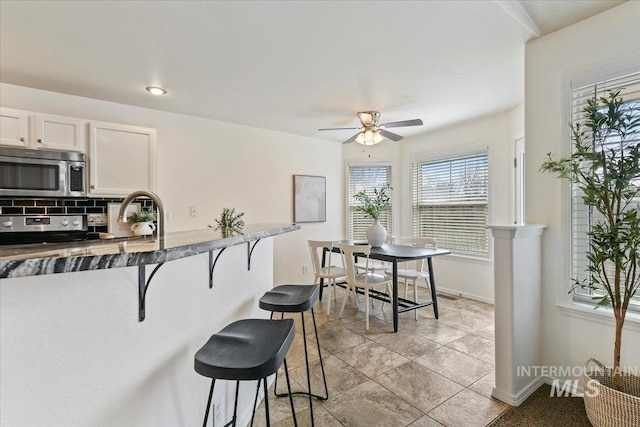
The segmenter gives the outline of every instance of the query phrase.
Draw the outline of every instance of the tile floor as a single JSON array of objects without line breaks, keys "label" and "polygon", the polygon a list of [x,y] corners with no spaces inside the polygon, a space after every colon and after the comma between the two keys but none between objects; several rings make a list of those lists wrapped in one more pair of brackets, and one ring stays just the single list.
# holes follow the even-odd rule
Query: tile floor
[{"label": "tile floor", "polygon": [[[326,315],[326,301],[316,303],[315,312],[330,396],[326,402],[313,401],[315,426],[379,427],[486,426],[509,407],[491,397],[494,371],[494,347],[493,306],[462,298],[451,300],[439,298],[440,319],[435,320],[432,307],[421,308],[416,322],[413,312],[401,313],[398,333],[393,333],[390,305],[375,301],[371,308],[370,329],[366,332],[364,318],[364,298],[359,296],[360,310],[350,300],[341,319],[337,317],[340,304],[331,303],[331,316]],[[287,358],[294,390],[307,390],[300,314],[288,316],[296,319],[296,338]],[[270,393],[271,424],[275,427],[293,426],[288,398],[275,398]],[[323,394],[317,349],[310,351],[313,392]],[[310,426],[308,398],[298,396],[294,399],[299,426]],[[305,315],[306,333],[315,349],[311,316]],[[264,410],[261,406],[257,412],[255,425],[264,426]],[[429,290],[420,289],[419,300],[430,300]],[[287,390],[283,374],[278,383],[278,392]],[[342,302],[342,290],[338,289],[337,301]]]}]

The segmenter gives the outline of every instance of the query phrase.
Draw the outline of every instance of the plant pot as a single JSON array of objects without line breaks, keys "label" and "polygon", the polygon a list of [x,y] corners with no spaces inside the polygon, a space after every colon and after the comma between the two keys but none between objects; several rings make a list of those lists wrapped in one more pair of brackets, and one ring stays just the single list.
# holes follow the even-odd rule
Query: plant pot
[{"label": "plant pot", "polygon": [[381,247],[385,242],[386,237],[387,233],[383,226],[379,225],[379,220],[375,219],[373,223],[367,230],[366,235],[368,243],[373,247]]},{"label": "plant pot", "polygon": [[[584,384],[584,396],[585,408],[589,421],[596,427],[638,427],[640,420],[640,377],[629,373],[621,373],[625,392],[618,391],[615,387],[613,371],[594,359],[589,359],[585,365]],[[598,368],[590,368],[591,363],[595,364]]]},{"label": "plant pot", "polygon": [[156,229],[155,225],[151,222],[137,222],[139,223],[134,223],[131,227],[131,229],[136,236],[152,235],[154,230]]}]

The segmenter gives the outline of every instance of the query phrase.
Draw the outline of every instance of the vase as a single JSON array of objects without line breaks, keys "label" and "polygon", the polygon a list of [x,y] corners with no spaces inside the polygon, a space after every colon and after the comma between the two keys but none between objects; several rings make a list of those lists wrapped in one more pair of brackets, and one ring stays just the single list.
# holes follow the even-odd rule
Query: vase
[{"label": "vase", "polygon": [[366,234],[367,240],[371,247],[380,247],[384,244],[386,237],[387,233],[384,227],[379,224],[379,219],[374,219],[373,224],[367,229]]},{"label": "vase", "polygon": [[137,222],[139,223],[134,223],[131,227],[131,229],[136,236],[152,235],[154,230],[156,229],[155,225],[151,222]]}]

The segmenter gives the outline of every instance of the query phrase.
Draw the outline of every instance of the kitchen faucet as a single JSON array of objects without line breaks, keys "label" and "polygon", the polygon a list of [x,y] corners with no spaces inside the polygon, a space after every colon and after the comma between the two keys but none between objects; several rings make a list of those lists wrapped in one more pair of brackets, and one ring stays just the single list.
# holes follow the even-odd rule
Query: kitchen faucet
[{"label": "kitchen faucet", "polygon": [[118,219],[119,222],[127,222],[126,213],[127,208],[134,199],[141,197],[152,199],[157,208],[158,212],[158,238],[164,240],[165,236],[165,214],[162,201],[157,194],[147,190],[138,190],[128,195],[121,204]]}]

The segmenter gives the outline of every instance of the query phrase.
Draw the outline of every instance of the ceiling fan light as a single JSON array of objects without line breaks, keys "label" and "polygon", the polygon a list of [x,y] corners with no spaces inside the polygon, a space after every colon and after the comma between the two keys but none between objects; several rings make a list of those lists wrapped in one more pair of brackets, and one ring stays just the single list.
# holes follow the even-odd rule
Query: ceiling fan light
[{"label": "ceiling fan light", "polygon": [[356,139],[356,143],[357,142],[364,145],[365,143],[364,132],[360,132],[357,137]]},{"label": "ceiling fan light", "polygon": [[373,143],[375,144],[379,143],[384,139],[380,133],[378,132],[374,132]]}]

